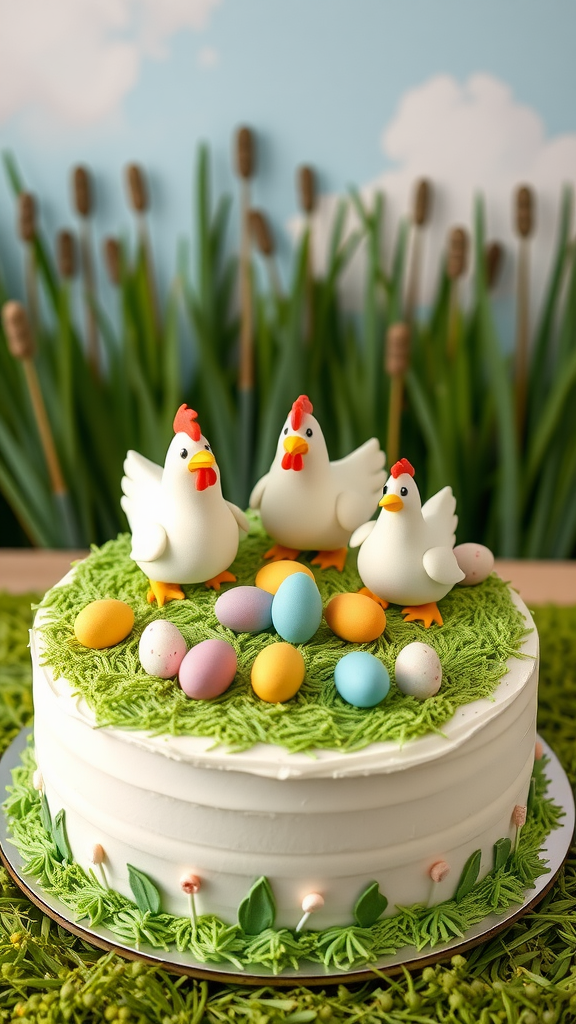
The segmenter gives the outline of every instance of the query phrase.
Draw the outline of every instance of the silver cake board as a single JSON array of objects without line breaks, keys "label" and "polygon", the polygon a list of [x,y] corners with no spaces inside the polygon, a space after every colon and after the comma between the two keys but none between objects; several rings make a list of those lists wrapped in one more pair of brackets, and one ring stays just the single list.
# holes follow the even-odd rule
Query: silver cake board
[{"label": "silver cake board", "polygon": [[[549,746],[541,739],[544,751],[549,759],[546,769],[549,785],[547,795],[565,811],[558,827],[550,833],[543,843],[541,855],[547,863],[548,871],[539,877],[521,905],[513,905],[502,913],[490,915],[469,929],[464,938],[457,938],[419,952],[415,947],[404,947],[395,954],[384,956],[361,968],[348,971],[327,968],[320,964],[307,962],[298,970],[290,968],[277,975],[264,968],[239,969],[232,965],[206,964],[193,960],[189,953],[159,951],[143,943],[138,948],[121,943],[111,931],[101,926],[91,927],[74,919],[69,908],[58,899],[44,892],[34,879],[25,874],[22,857],[10,841],[6,813],[0,814],[0,857],[14,882],[33,903],[57,923],[81,939],[107,951],[179,974],[216,982],[251,985],[292,986],[299,984],[313,986],[369,980],[379,973],[390,975],[400,973],[403,968],[421,969],[457,954],[461,954],[481,943],[489,941],[535,907],[553,886],[569,850],[575,823],[574,799],[569,781],[560,762]],[[2,794],[11,783],[11,772],[19,763],[31,730],[23,729],[6,751],[0,762],[0,785]]]}]

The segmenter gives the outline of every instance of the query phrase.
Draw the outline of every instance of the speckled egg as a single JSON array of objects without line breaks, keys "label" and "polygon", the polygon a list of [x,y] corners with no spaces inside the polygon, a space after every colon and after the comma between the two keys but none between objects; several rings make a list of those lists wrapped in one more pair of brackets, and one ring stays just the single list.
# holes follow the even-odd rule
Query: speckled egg
[{"label": "speckled egg", "polygon": [[293,574],[302,573],[314,580],[314,576],[311,570],[303,564],[292,560],[279,560],[268,564],[262,567],[257,574],[255,580],[256,586],[274,595],[277,591],[285,579]]},{"label": "speckled egg", "polygon": [[166,679],[176,675],[187,652],[187,644],[177,626],[168,620],[159,619],[150,623],[143,632],[139,644],[139,657],[141,665],[148,674]]},{"label": "speckled egg", "polygon": [[259,633],[267,629],[272,625],[271,609],[273,596],[270,592],[255,586],[239,586],[222,593],[215,603],[214,612],[220,623],[235,632]]},{"label": "speckled egg", "polygon": [[488,548],[480,544],[472,543],[465,543],[454,547],[454,554],[461,570],[465,573],[465,577],[458,585],[463,586],[472,586],[482,582],[492,573],[494,566],[494,555]]},{"label": "speckled egg", "polygon": [[232,645],[226,641],[218,638],[212,638],[203,641],[191,648],[181,663],[178,675],[180,685],[185,694],[190,698],[207,700],[215,698],[225,692],[233,681],[237,667],[237,659],[236,652]]},{"label": "speckled egg", "polygon": [[365,595],[358,593],[338,594],[332,598],[325,609],[324,616],[331,630],[339,637],[349,642],[356,643],[366,643],[377,639],[382,633],[386,626],[386,616],[384,611],[378,603]]},{"label": "speckled egg", "polygon": [[134,614],[131,607],[123,601],[112,599],[103,599],[91,602],[80,611],[74,622],[74,633],[79,643],[88,648],[95,649],[104,649],[114,646],[127,637],[134,625]]},{"label": "speckled egg", "polygon": [[251,681],[254,691],[262,700],[272,703],[282,703],[291,699],[298,691],[304,679],[305,673],[305,664],[302,654],[294,647],[288,643],[282,642],[276,642],[268,645],[257,656],[253,664],[251,674]]},{"label": "speckled egg", "polygon": [[388,694],[390,687],[390,681],[387,669],[380,660],[368,652],[362,651],[355,651],[343,656],[338,662],[335,669],[334,678],[337,691],[346,702],[357,707],[368,708],[379,704]]},{"label": "speckled egg", "polygon": [[439,657],[433,648],[423,642],[413,642],[404,647],[397,656],[395,664],[395,678],[398,688],[404,693],[422,700],[432,696],[438,692],[442,681],[442,669]]},{"label": "speckled egg", "polygon": [[281,584],[273,598],[271,611],[273,625],[278,634],[289,643],[304,643],[310,639],[319,627],[322,617],[322,600],[315,581],[305,574],[297,573],[287,577]]}]

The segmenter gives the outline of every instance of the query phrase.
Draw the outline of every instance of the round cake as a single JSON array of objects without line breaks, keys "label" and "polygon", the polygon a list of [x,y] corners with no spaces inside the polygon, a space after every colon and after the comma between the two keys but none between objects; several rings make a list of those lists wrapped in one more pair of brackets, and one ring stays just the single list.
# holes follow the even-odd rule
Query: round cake
[{"label": "round cake", "polygon": [[[199,585],[185,587],[185,599],[159,609],[146,603],[146,579],[129,557],[129,538],[121,537],[95,552],[45,597],[32,633],[35,720],[34,742],[36,798],[64,871],[84,869],[70,884],[78,906],[78,876],[137,906],[139,914],[191,923],[182,946],[207,962],[227,959],[200,942],[202,924],[216,921],[234,937],[229,958],[241,964],[255,962],[254,942],[280,934],[300,949],[269,962],[273,970],[308,959],[335,959],[327,950],[341,935],[355,934],[364,953],[344,956],[338,965],[356,966],[404,943],[426,945],[427,913],[442,907],[455,935],[488,910],[499,871],[518,876],[517,896],[529,881],[517,858],[519,837],[530,832],[536,733],[538,642],[534,624],[522,601],[494,574],[477,587],[455,588],[441,603],[444,624],[427,629],[402,620],[399,609],[389,608],[385,633],[372,643],[349,644],[333,634],[325,621],[309,641],[298,646],[307,668],[304,683],[293,699],[281,704],[261,702],[250,685],[250,669],[260,650],[280,639],[272,628],[259,635],[233,632],[220,624],[213,611],[217,595]],[[238,670],[231,688],[214,700],[193,700],[184,695],[176,680],[148,676],[138,662],[138,642],[147,624],[164,617],[179,626],[190,648],[208,638],[225,638],[237,650]],[[350,707],[334,688],[334,668],[343,654],[365,649],[387,664],[391,678],[390,695],[374,708]],[[74,619],[90,600],[124,600],[134,610],[134,628],[126,639],[110,650],[83,649],[74,636]],[[413,641],[426,641],[439,655],[444,675],[439,693],[422,701],[401,692],[394,682],[394,662],[400,650]],[[253,514],[250,536],[241,546],[234,568],[239,585],[253,585],[269,540]],[[314,573],[325,606],[336,593],[353,592],[361,586],[351,554],[343,574],[331,569]]]}]

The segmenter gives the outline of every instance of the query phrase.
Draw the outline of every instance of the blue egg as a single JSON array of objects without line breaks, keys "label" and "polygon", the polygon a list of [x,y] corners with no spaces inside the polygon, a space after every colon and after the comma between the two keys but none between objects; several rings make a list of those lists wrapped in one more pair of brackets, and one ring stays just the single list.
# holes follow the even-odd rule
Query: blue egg
[{"label": "blue egg", "polygon": [[336,665],[334,677],[336,688],[343,699],[351,705],[367,708],[379,704],[388,694],[390,687],[390,681],[389,674],[384,664],[373,655],[364,651],[356,651],[343,656]]},{"label": "blue egg", "polygon": [[294,644],[304,643],[312,637],[321,623],[323,611],[322,600],[315,582],[308,575],[298,572],[285,578],[273,598],[271,614],[274,628],[283,639]]},{"label": "blue egg", "polygon": [[272,595],[262,589],[252,586],[240,586],[231,589],[220,595],[215,603],[214,610],[216,616],[220,623],[235,632],[259,633],[267,629],[272,625],[271,611],[272,601]]}]

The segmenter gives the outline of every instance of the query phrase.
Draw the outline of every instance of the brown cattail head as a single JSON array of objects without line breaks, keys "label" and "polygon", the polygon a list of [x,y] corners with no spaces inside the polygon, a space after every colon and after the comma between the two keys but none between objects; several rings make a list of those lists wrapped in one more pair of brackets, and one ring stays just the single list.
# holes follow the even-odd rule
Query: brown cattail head
[{"label": "brown cattail head", "polygon": [[314,170],[311,166],[301,166],[297,172],[297,176],[301,205],[303,210],[306,214],[310,214],[314,211],[316,204],[316,182]]},{"label": "brown cattail head", "polygon": [[257,209],[251,209],[248,215],[251,234],[254,241],[263,255],[268,257],[274,253],[275,249],[273,236],[271,232],[269,223],[263,212]]},{"label": "brown cattail head", "polygon": [[73,278],[76,272],[76,245],[74,236],[69,230],[61,230],[57,237],[57,263],[60,274],[63,278],[68,279]]},{"label": "brown cattail head", "polygon": [[113,285],[119,286],[121,282],[121,249],[118,240],[112,237],[107,237],[104,242],[104,257],[110,281]]},{"label": "brown cattail head", "polygon": [[449,278],[453,280],[458,278],[465,272],[467,261],[468,239],[466,231],[460,227],[456,227],[450,231],[449,238],[447,264],[447,273]]},{"label": "brown cattail head", "polygon": [[145,177],[142,168],[136,164],[129,164],[126,169],[126,173],[129,197],[132,207],[136,212],[141,213],[145,212],[148,208],[148,196]]},{"label": "brown cattail head", "polygon": [[248,179],[252,178],[255,172],[256,158],[255,139],[254,134],[250,128],[243,126],[238,129],[236,137],[236,160],[237,172],[241,178]]},{"label": "brown cattail head", "polygon": [[406,373],[409,365],[410,345],[410,332],[408,326],[404,323],[399,322],[391,325],[388,329],[386,339],[385,369],[387,374],[393,377]]},{"label": "brown cattail head", "polygon": [[503,247],[497,242],[492,242],[487,246],[485,255],[487,287],[491,289],[496,286],[502,267],[504,252]]},{"label": "brown cattail head", "polygon": [[529,237],[532,233],[534,225],[534,198],[532,190],[527,186],[521,186],[517,189],[516,196],[516,226],[518,233],[521,237]]},{"label": "brown cattail head", "polygon": [[9,350],[15,358],[24,360],[33,357],[35,348],[30,326],[26,312],[22,304],[16,301],[7,301],[2,308],[2,320]]},{"label": "brown cattail head", "polygon": [[73,189],[75,206],[79,215],[83,217],[88,217],[92,210],[92,193],[90,177],[88,169],[83,166],[77,166],[73,172]]},{"label": "brown cattail head", "polygon": [[34,240],[36,231],[36,201],[32,193],[24,192],[18,196],[18,232],[22,241],[27,242],[31,242]]},{"label": "brown cattail head", "polygon": [[426,179],[420,179],[416,185],[414,200],[413,218],[415,225],[422,226],[428,221],[431,210],[432,190],[430,182]]}]

